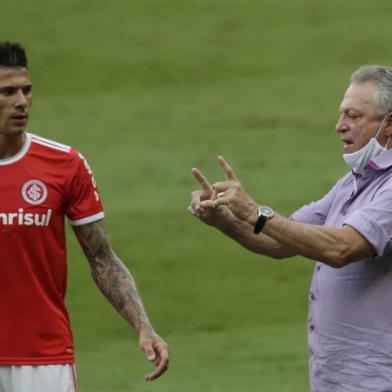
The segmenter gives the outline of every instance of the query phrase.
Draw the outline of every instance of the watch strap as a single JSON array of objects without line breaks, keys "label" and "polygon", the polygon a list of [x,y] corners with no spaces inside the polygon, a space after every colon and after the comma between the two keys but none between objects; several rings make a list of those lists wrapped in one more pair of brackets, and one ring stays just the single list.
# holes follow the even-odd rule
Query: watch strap
[{"label": "watch strap", "polygon": [[258,218],[254,226],[254,232],[255,234],[259,234],[262,230],[263,229],[266,222],[268,220],[272,218],[274,214],[274,212],[270,207],[266,206],[260,206],[257,208],[257,212]]},{"label": "watch strap", "polygon": [[260,215],[258,218],[254,227],[254,234],[259,234],[262,230],[267,220],[267,217],[263,215]]}]

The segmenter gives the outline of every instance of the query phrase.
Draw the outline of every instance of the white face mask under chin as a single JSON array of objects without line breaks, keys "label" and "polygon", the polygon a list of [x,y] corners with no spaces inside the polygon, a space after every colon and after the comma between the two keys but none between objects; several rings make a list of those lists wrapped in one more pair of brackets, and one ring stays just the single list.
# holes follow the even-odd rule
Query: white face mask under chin
[{"label": "white face mask under chin", "polygon": [[361,173],[371,159],[377,156],[386,150],[386,148],[380,145],[374,136],[364,147],[357,151],[353,153],[349,154],[342,154],[345,161],[352,169],[354,173],[359,174]]},{"label": "white face mask under chin", "polygon": [[377,138],[378,134],[382,128],[387,117],[385,117],[379,129],[374,137],[363,147],[359,150],[349,154],[342,154],[345,161],[352,169],[355,174],[360,174],[366,166],[371,159],[379,155],[388,149],[380,145],[376,138]]}]

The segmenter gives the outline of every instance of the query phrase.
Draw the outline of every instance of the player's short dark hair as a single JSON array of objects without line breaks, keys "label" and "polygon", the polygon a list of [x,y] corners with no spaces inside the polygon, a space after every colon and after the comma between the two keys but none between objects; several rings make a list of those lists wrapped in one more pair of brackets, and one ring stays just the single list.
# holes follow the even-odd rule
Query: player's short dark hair
[{"label": "player's short dark hair", "polygon": [[27,68],[28,64],[26,53],[24,48],[18,43],[12,43],[7,41],[0,42],[0,67],[15,68],[20,68],[18,67]]}]

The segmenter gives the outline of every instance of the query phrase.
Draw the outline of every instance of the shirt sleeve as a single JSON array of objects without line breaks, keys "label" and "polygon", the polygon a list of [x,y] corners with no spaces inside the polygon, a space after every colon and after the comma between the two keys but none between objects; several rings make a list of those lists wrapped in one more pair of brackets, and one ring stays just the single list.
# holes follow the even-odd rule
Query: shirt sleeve
[{"label": "shirt sleeve", "polygon": [[102,204],[95,179],[91,170],[86,160],[81,154],[74,150],[72,152],[73,158],[71,174],[67,198],[66,214],[71,225],[76,226],[93,222],[104,218],[104,213]]},{"label": "shirt sleeve", "polygon": [[348,225],[354,228],[365,237],[375,250],[378,256],[381,256],[387,253],[391,249],[392,241],[392,184],[388,184],[390,185],[377,193],[371,202],[367,205],[354,211],[344,222],[345,225]]},{"label": "shirt sleeve", "polygon": [[330,210],[334,196],[336,193],[335,186],[321,199],[317,201],[314,201],[302,207],[291,215],[290,218],[291,219],[298,222],[318,225],[322,225],[324,224]]}]

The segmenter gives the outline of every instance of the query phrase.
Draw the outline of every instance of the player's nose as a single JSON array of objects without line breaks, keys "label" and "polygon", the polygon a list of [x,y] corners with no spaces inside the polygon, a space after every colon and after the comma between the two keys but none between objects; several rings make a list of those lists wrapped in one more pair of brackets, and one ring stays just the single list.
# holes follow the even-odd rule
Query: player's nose
[{"label": "player's nose", "polygon": [[18,90],[15,96],[15,107],[19,108],[23,108],[23,109],[27,108],[29,103],[28,98],[24,93],[22,90]]}]

